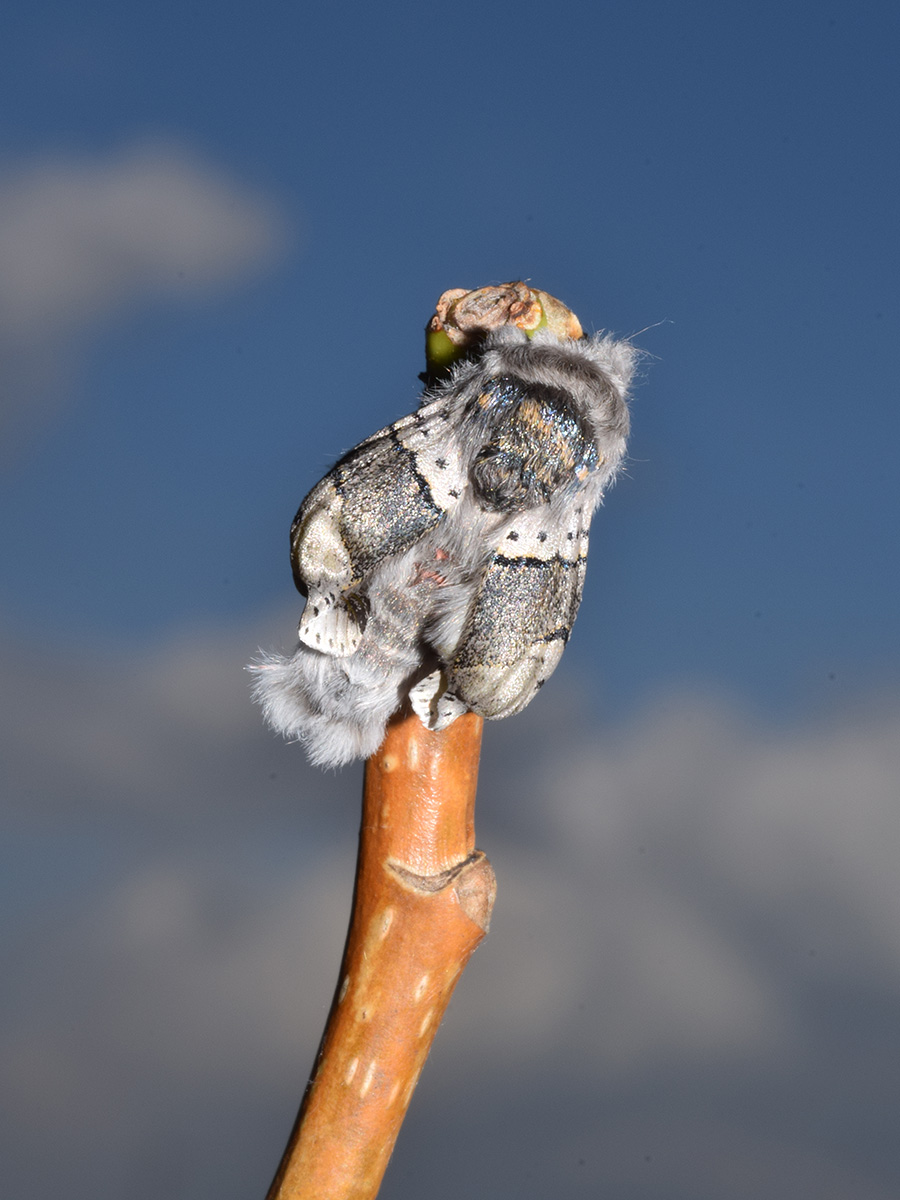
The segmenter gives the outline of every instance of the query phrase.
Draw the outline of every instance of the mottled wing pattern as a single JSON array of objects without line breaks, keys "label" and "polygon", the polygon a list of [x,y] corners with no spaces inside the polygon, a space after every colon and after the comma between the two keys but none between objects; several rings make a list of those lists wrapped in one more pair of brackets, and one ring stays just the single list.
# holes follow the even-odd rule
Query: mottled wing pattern
[{"label": "mottled wing pattern", "polygon": [[522,513],[509,528],[484,571],[464,632],[447,673],[446,689],[467,707],[491,720],[514,714],[526,706],[559,663],[580,603],[585,573],[590,518],[576,498],[562,526],[560,514],[548,505]]},{"label": "mottled wing pattern", "polygon": [[511,715],[525,706],[559,662],[580,602],[585,570],[590,514],[585,509],[580,487],[598,461],[598,450],[563,390],[504,377],[493,382],[478,402],[500,418],[489,441],[480,449],[471,470],[474,493],[484,508],[515,515],[505,527],[481,576],[466,624],[447,673],[447,691],[463,704],[490,719]]},{"label": "mottled wing pattern", "polygon": [[382,430],[350,450],[309,494],[295,518],[291,532],[291,557],[296,585],[308,598],[298,629],[301,643],[338,658],[353,655],[359,644],[365,619],[364,581],[385,560],[404,551],[431,529],[456,505],[465,485],[465,468],[449,434],[453,424],[452,403],[441,397]]},{"label": "mottled wing pattern", "polygon": [[471,477],[475,494],[483,507],[493,511],[518,511],[548,502],[560,489],[583,480],[599,460],[596,447],[565,392],[549,385],[531,384],[506,376],[491,380],[475,402],[490,427],[490,437],[480,449],[472,466]]}]

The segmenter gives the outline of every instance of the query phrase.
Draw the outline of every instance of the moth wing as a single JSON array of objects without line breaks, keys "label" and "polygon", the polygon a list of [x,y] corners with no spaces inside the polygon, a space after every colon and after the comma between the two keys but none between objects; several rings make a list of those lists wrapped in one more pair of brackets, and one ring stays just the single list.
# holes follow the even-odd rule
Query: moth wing
[{"label": "moth wing", "polygon": [[474,460],[471,471],[473,491],[480,504],[487,510],[511,512],[540,507],[565,490],[573,495],[598,464],[598,451],[587,425],[570,396],[554,386],[503,376],[489,382],[477,400],[487,435]]},{"label": "moth wing", "polygon": [[338,657],[353,655],[362,638],[366,611],[365,584],[384,560],[406,550],[442,520],[458,501],[466,484],[465,466],[452,433],[454,422],[451,403],[441,397],[371,436],[348,452],[306,497],[293,523],[291,533],[291,558],[296,586],[308,599],[299,627],[299,640],[313,649]]},{"label": "moth wing", "polygon": [[550,504],[518,514],[507,528],[483,572],[466,625],[447,674],[447,690],[465,706],[491,720],[515,714],[526,706],[556,667],[565,646],[581,600],[587,556],[589,516],[577,498],[567,507]]}]

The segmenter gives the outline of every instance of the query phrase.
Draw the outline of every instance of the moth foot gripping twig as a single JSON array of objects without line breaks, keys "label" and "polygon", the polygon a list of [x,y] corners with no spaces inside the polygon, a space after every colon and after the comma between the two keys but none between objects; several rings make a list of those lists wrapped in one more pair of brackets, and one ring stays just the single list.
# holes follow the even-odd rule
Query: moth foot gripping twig
[{"label": "moth foot gripping twig", "polygon": [[295,582],[306,598],[297,647],[291,656],[265,655],[255,666],[255,694],[273,728],[303,743],[313,763],[333,767],[373,753],[383,739],[387,721],[408,697],[423,722],[438,730],[467,710],[493,720],[522,710],[559,662],[581,600],[591,517],[622,464],[628,430],[627,394],[637,353],[629,343],[601,335],[586,338],[573,314],[552,297],[517,283],[470,292],[446,292],[428,329],[432,381],[416,411],[371,436],[347,453],[304,500],[291,529],[291,553]]}]

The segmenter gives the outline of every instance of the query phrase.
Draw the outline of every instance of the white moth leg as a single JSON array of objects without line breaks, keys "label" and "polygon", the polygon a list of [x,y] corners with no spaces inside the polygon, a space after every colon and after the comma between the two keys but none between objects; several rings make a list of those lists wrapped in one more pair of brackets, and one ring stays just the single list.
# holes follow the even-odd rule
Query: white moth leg
[{"label": "white moth leg", "polygon": [[345,599],[335,592],[310,590],[306,606],[301,617],[298,630],[299,640],[308,647],[334,657],[349,657],[357,650],[362,636],[362,630],[358,622],[348,608]]},{"label": "white moth leg", "polygon": [[467,711],[466,705],[448,691],[444,673],[438,668],[414,686],[410,691],[410,700],[413,710],[426,728],[435,731],[442,730]]}]

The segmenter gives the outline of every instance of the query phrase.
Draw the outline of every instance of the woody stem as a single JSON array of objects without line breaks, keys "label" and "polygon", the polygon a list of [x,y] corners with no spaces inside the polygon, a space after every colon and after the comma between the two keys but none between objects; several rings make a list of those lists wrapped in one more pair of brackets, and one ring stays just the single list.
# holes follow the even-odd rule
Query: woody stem
[{"label": "woody stem", "polygon": [[495,893],[494,874],[487,859],[474,845],[474,808],[482,719],[466,713],[441,732],[428,731],[413,714],[393,719],[383,745],[367,762],[353,910],[338,985],[315,1066],[293,1132],[266,1200],[369,1200],[376,1196],[415,1085],[456,982],[471,955],[486,934]]}]

